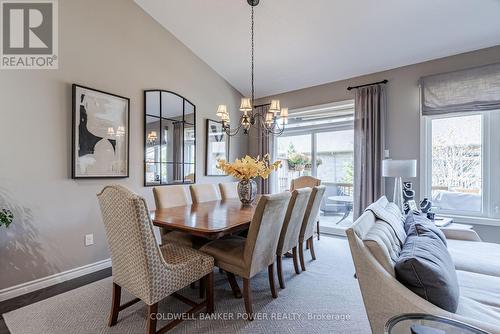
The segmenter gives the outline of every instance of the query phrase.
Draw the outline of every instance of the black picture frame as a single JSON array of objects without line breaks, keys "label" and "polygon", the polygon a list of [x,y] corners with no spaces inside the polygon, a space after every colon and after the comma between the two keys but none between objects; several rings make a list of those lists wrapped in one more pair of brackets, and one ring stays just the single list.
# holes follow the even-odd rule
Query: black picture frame
[{"label": "black picture frame", "polygon": [[[126,97],[96,89],[77,84],[72,84],[72,148],[71,175],[72,179],[117,179],[128,178],[130,174],[130,99]],[[80,156],[81,144],[80,139],[80,119],[83,103],[82,96],[77,97],[78,90],[81,90],[103,95],[111,101],[113,100],[125,102],[126,108],[125,114],[126,122],[125,131],[122,135],[127,138],[123,142],[125,145],[124,151],[127,157],[123,159],[125,172],[113,174],[97,173],[83,173],[78,170],[78,166],[77,160]],[[102,138],[93,145],[90,144],[90,151],[95,152],[95,145],[102,140],[107,140],[112,145],[113,151],[116,153],[118,141],[114,139],[114,145],[112,139],[97,136],[90,132],[86,127],[82,131],[87,131],[94,142],[98,138]],[[76,108],[78,104],[81,108]],[[78,129],[78,137],[77,134],[77,127]],[[77,100],[78,97],[80,101]]]},{"label": "black picture frame", "polygon": [[[196,137],[196,105],[186,98],[179,94],[172,91],[160,89],[148,89],[144,91],[144,126],[143,130],[144,148],[144,178],[143,183],[145,187],[163,186],[183,184],[192,184],[196,183],[196,168],[197,164],[196,153],[197,142]],[[163,161],[162,157],[163,147],[167,150],[168,148],[167,144],[163,144],[162,134],[164,130],[164,122],[171,122],[182,123],[182,128],[183,134],[181,142],[182,152],[182,159],[173,164],[181,166],[181,179],[173,182],[164,182],[163,165],[172,165],[172,162]],[[159,123],[159,137],[160,143],[154,146],[159,146],[159,157],[157,161],[152,161],[148,160],[148,119],[156,118]],[[164,109],[162,100],[166,93],[178,98],[182,101],[182,120],[172,119],[168,114],[169,111]],[[192,129],[193,138],[191,148],[192,162],[186,161],[185,153],[186,149],[185,132],[187,128]],[[158,115],[153,112],[148,112],[148,94],[158,94]],[[155,176],[154,182],[148,181],[148,165],[159,165],[159,174]],[[192,111],[192,119],[189,118],[191,114],[187,114],[186,106],[190,106]],[[186,166],[190,167],[193,172],[186,175]],[[158,175],[158,180],[155,179]]]},{"label": "black picture frame", "polygon": [[[222,122],[210,119],[206,119],[205,138],[205,176],[227,176],[227,173],[213,174],[209,173],[209,169],[208,167],[210,163],[215,164],[217,161],[211,161],[209,156],[210,132],[213,125],[217,124],[219,126],[226,143],[225,148],[226,152],[225,153],[225,160],[229,162],[230,142],[230,137],[223,131],[222,126]],[[214,122],[215,124],[210,124]]]}]

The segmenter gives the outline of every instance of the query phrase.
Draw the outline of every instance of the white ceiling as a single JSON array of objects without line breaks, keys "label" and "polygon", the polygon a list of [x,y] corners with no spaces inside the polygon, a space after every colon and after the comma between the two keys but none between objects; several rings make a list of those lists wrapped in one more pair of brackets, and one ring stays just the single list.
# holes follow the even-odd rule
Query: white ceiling
[{"label": "white ceiling", "polygon": [[[256,96],[261,97],[380,71],[500,44],[500,0],[261,0],[255,11],[256,32],[255,39]],[[250,6],[243,0],[134,0],[146,11],[244,95],[249,95],[250,87]]]}]

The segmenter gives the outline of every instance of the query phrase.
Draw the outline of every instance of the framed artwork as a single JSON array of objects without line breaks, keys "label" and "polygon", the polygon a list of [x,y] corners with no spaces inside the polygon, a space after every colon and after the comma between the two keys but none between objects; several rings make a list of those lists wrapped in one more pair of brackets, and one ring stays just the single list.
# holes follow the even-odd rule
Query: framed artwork
[{"label": "framed artwork", "polygon": [[206,123],[206,151],[205,170],[206,176],[222,176],[227,175],[222,171],[216,168],[217,164],[217,160],[222,159],[229,161],[229,138],[223,129],[222,122],[215,121],[207,118]]},{"label": "framed artwork", "polygon": [[129,139],[130,99],[79,85],[73,84],[72,89],[72,179],[95,178],[124,178],[129,177]]}]

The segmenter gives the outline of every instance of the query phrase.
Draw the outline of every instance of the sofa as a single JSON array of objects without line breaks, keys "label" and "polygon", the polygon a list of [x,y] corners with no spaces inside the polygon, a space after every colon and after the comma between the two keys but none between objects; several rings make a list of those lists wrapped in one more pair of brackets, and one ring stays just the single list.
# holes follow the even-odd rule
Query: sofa
[{"label": "sofa", "polygon": [[[455,265],[460,291],[459,304],[456,313],[451,313],[436,306],[415,294],[396,279],[394,265],[394,232],[390,225],[376,217],[372,211],[367,210],[360,216],[346,232],[355,267],[356,274],[372,331],[377,334],[384,333],[384,327],[388,320],[395,316],[405,313],[422,313],[446,317],[470,324],[491,333],[500,334],[500,244],[482,242],[476,231],[447,228],[442,230],[446,236],[449,252]],[[379,200],[388,201],[384,197]]]}]

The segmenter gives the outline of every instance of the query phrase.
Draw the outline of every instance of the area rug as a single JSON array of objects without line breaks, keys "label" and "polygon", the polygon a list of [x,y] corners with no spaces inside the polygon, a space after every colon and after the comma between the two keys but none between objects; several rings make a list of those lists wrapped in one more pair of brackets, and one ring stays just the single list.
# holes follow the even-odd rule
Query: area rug
[{"label": "area rug", "polygon": [[[206,319],[203,314],[192,316],[171,331],[171,333],[359,333],[370,333],[369,326],[357,281],[353,276],[354,269],[347,241],[341,238],[322,237],[315,245],[317,260],[311,261],[309,252],[306,251],[306,271],[297,276],[293,269],[292,259],[286,258],[283,265],[286,289],[278,289],[279,295],[278,299],[272,299],[266,270],[252,279],[253,305],[256,318],[253,322],[245,320],[243,299],[234,299],[225,276],[215,271],[215,304],[216,312],[212,319]],[[117,325],[107,328],[107,318],[110,310],[112,278],[107,278],[2,315],[12,334],[72,334],[117,333],[124,334],[145,332],[146,316],[146,306],[141,302],[120,312]],[[163,317],[168,318],[172,312],[177,317],[190,307],[170,297],[161,302],[159,309]],[[180,292],[193,299],[197,299],[197,291],[188,287]],[[122,303],[133,298],[125,291],[122,295]],[[159,327],[167,322],[160,321]]]}]

